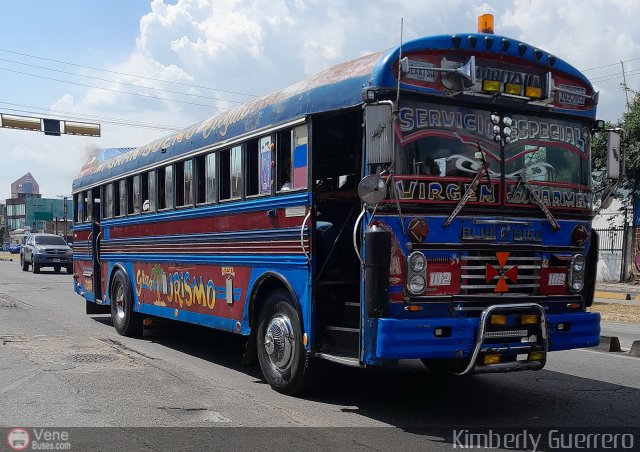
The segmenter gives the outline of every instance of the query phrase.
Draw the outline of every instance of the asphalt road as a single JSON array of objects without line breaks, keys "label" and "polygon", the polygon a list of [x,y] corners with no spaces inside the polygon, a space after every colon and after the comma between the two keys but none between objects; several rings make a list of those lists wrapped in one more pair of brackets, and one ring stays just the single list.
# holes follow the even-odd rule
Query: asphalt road
[{"label": "asphalt road", "polygon": [[[56,274],[45,269],[39,276],[21,271],[17,262],[0,262],[0,426],[131,427],[320,427],[325,429],[269,430],[271,436],[296,450],[297,441],[311,449],[371,449],[385,449],[385,442],[405,441],[420,448],[451,450],[451,440],[441,439],[456,429],[467,428],[607,427],[640,428],[640,359],[588,349],[551,353],[543,371],[443,379],[434,377],[416,361],[381,369],[356,369],[326,363],[321,370],[324,378],[310,395],[299,399],[278,394],[262,381],[258,367],[245,367],[240,363],[245,341],[238,336],[175,323],[149,337],[138,339],[124,338],[115,333],[108,316],[85,316],[83,299],[72,291],[72,275]],[[639,335],[638,325],[606,324],[602,328],[633,338]],[[160,441],[167,433],[148,430],[143,433]],[[331,429],[327,427],[396,427],[391,429]],[[153,450],[152,446],[135,449],[133,441],[123,450]],[[147,446],[153,442],[148,437],[140,443]],[[176,436],[169,434],[165,441],[176,441]],[[315,438],[310,444],[306,435]]]}]

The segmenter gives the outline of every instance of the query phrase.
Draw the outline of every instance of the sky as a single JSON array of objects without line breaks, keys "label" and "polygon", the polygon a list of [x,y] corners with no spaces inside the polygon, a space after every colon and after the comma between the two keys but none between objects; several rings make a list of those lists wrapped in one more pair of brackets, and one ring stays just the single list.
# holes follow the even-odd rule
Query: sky
[{"label": "sky", "polygon": [[398,45],[400,38],[400,22],[404,21],[403,40],[444,33],[476,32],[478,14],[491,13],[495,15],[495,32],[522,41],[556,55],[584,72],[600,93],[598,118],[613,121],[621,117],[625,107],[621,60],[629,89],[640,89],[640,0],[493,0],[380,0],[364,3],[347,0],[0,0],[0,113],[101,123],[101,137],[47,136],[37,132],[0,129],[0,200],[10,197],[10,184],[30,171],[45,198],[71,194],[71,182],[91,151],[97,148],[139,146],[222,111],[304,79],[335,64]]}]

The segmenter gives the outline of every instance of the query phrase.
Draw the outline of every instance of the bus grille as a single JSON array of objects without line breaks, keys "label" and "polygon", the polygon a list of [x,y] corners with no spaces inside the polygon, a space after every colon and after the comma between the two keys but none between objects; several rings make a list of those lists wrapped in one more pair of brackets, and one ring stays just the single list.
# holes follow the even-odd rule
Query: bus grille
[{"label": "bus grille", "polygon": [[514,294],[528,294],[535,295],[540,293],[540,272],[542,260],[540,253],[524,251],[510,252],[497,252],[489,250],[472,250],[461,256],[461,294],[474,295],[503,293]]}]

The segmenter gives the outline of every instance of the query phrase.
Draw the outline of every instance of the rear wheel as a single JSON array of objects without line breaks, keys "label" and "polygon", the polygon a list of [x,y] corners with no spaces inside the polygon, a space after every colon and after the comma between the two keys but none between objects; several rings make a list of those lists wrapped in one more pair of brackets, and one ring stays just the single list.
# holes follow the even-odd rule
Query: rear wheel
[{"label": "rear wheel", "polygon": [[281,393],[290,395],[301,392],[305,388],[303,384],[309,381],[309,371],[302,339],[301,324],[299,313],[293,306],[291,296],[286,290],[278,289],[268,294],[259,315],[257,337],[256,336],[258,358],[263,375],[272,388]]},{"label": "rear wheel", "polygon": [[142,331],[142,318],[138,313],[134,312],[133,305],[133,294],[130,282],[127,276],[119,269],[115,275],[111,287],[111,315],[113,326],[120,335],[132,337],[141,335]]},{"label": "rear wheel", "polygon": [[21,263],[21,267],[23,271],[28,271],[29,269],[29,263],[23,258],[25,257],[21,255],[20,261]]}]

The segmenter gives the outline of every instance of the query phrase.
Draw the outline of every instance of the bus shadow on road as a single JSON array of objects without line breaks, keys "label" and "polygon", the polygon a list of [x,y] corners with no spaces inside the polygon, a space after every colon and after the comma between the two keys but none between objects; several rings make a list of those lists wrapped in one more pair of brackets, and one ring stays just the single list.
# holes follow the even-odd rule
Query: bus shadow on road
[{"label": "bus shadow on road", "polygon": [[[640,426],[640,414],[636,411],[640,403],[640,390],[633,388],[547,370],[462,377],[442,377],[430,373],[418,359],[388,366],[367,369],[347,367],[324,361],[314,362],[318,379],[308,392],[298,397],[307,401],[333,405],[343,413],[352,413],[405,429],[418,431],[425,428],[494,427],[537,427]],[[147,333],[144,339],[250,376],[259,384],[265,384],[258,365],[246,366],[241,363],[245,349],[246,337],[179,322],[169,322]],[[93,316],[95,321],[105,324],[112,323],[109,316]]]}]

